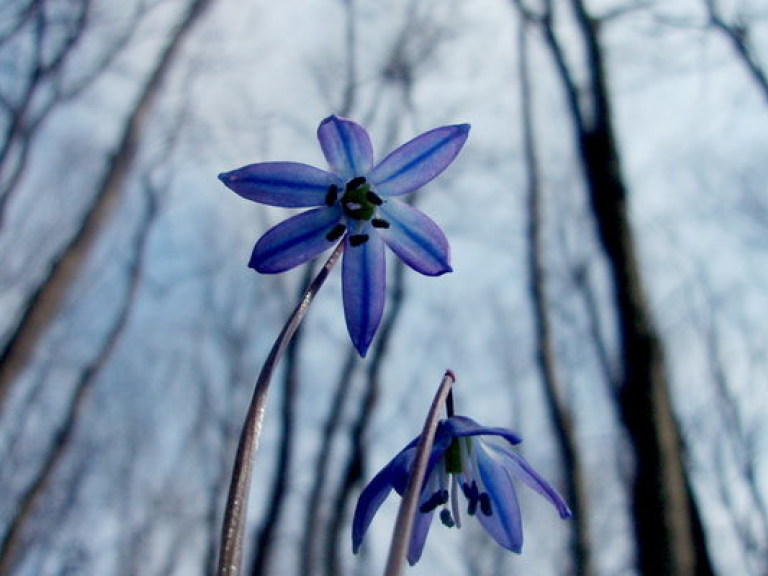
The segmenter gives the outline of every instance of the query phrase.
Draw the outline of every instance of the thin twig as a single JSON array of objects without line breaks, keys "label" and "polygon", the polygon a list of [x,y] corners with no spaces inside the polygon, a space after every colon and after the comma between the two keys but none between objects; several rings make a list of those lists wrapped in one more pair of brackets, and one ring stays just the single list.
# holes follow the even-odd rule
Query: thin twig
[{"label": "thin twig", "polygon": [[258,378],[241,434],[235,460],[222,529],[221,548],[217,575],[222,576],[238,576],[241,570],[245,522],[255,454],[262,429],[264,413],[270,383],[276,367],[288,344],[304,317],[312,300],[327,278],[331,270],[343,252],[344,242],[340,242],[302,297],[274,344]]},{"label": "thin twig", "polygon": [[456,379],[454,374],[451,370],[447,370],[434,397],[420,437],[415,458],[405,493],[402,499],[395,524],[384,576],[400,576],[408,548],[419,497],[426,473],[429,458],[440,417],[440,412],[445,403]]}]

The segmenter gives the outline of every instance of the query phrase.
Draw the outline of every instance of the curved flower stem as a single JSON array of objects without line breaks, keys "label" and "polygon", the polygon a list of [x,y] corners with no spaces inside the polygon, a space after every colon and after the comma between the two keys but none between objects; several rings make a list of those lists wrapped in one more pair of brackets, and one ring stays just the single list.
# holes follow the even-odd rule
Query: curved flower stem
[{"label": "curved flower stem", "polygon": [[277,338],[262,368],[255,386],[254,393],[242,429],[236,454],[223,522],[218,570],[218,576],[238,576],[241,572],[244,532],[246,515],[255,454],[262,429],[265,408],[270,383],[278,362],[306,313],[311,302],[343,252],[344,240],[336,247],[323,267],[307,289]]},{"label": "curved flower stem", "polygon": [[451,390],[456,378],[452,370],[446,370],[445,374],[435,395],[419,439],[416,456],[413,465],[406,490],[401,502],[395,524],[384,576],[398,576],[402,573],[404,561],[407,553],[413,524],[418,504],[419,497],[426,473],[429,458],[440,417],[440,412],[451,394]]}]

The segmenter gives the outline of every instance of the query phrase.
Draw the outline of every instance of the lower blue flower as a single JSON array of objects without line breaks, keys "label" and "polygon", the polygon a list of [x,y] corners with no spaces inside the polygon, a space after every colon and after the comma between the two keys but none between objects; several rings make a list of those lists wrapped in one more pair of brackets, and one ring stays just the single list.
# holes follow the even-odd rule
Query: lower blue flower
[{"label": "lower blue flower", "polygon": [[[497,543],[504,548],[517,553],[521,552],[523,541],[522,519],[513,479],[517,479],[553,504],[561,518],[569,518],[572,514],[563,499],[552,486],[533,470],[529,463],[511,448],[522,440],[511,431],[503,428],[485,427],[466,417],[453,416],[439,422],[419,502],[419,509],[415,519],[407,559],[412,566],[420,559],[435,511],[440,510],[439,515],[443,524],[449,527],[461,525],[459,497],[464,497],[467,515],[474,516]],[[411,442],[380,471],[362,491],[355,510],[352,529],[353,551],[357,552],[376,512],[393,489],[402,496],[405,492],[417,448],[418,438]]]}]

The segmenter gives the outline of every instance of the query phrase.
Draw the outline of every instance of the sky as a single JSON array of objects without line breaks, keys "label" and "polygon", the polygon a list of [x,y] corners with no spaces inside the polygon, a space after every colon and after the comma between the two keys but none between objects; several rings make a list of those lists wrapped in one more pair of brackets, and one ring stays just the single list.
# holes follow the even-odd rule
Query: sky
[{"label": "sky", "polygon": [[[341,106],[347,56],[343,2],[291,0],[275,3],[221,0],[195,30],[154,111],[125,197],[12,401],[17,414],[0,421],[0,456],[17,464],[5,480],[18,495],[49,439],[76,377],[112,323],[125,290],[125,271],[149,181],[163,196],[145,255],[145,278],[124,339],[93,392],[78,433],[77,450],[58,480],[73,492],[58,503],[60,533],[46,535],[54,552],[31,554],[20,574],[56,574],[84,519],[106,526],[103,539],[85,546],[125,550],[124,514],[140,527],[159,500],[168,513],[151,527],[150,564],[158,574],[181,523],[189,523],[193,543],[205,542],[198,499],[216,472],[205,465],[222,451],[210,411],[237,426],[257,370],[291,305],[302,271],[266,278],[246,268],[255,239],[292,211],[255,206],[223,188],[216,174],[256,161],[287,160],[324,165],[315,134],[318,122]],[[485,0],[411,3],[355,1],[355,101],[349,115],[370,129],[378,156],[432,126],[469,122],[473,126],[465,150],[445,175],[418,193],[418,205],[442,226],[451,242],[454,273],[438,278],[406,274],[407,296],[382,376],[379,406],[370,426],[372,473],[415,435],[444,369],[455,370],[460,410],[489,425],[509,426],[522,433],[526,457],[557,484],[560,474],[532,356],[531,308],[527,290],[524,185],[517,58],[517,19],[509,1]],[[752,427],[759,471],[765,472],[766,373],[766,223],[753,206],[766,206],[768,107],[724,40],[705,28],[698,1],[680,0],[630,11],[603,24],[602,33],[632,217],[649,297],[668,351],[674,394],[708,521],[718,535],[720,568],[740,568],[739,549],[716,478],[722,431],[721,407],[713,386],[707,328],[714,329],[739,412]],[[605,386],[573,275],[574,262],[585,266],[602,305],[600,316],[608,350],[615,348],[605,268],[590,219],[560,84],[538,34],[530,33],[535,122],[544,179],[550,302],[556,326],[556,345],[587,466],[596,541],[607,542],[598,552],[600,574],[631,574],[626,498],[619,486],[626,467],[617,448],[617,425],[604,396]],[[183,3],[159,2],[135,30],[127,50],[88,91],[60,108],[46,124],[0,236],[0,308],[4,330],[79,221],[128,109]],[[281,545],[295,551],[302,500],[311,481],[309,467],[337,374],[347,350],[338,273],[322,289],[307,320],[298,413],[302,429]],[[511,573],[557,574],[567,531],[547,504],[527,496],[523,501],[526,535],[525,554],[504,560]],[[478,534],[435,527],[423,559],[409,574],[463,574]],[[380,72],[397,44],[420,55],[433,33],[441,42],[416,70],[409,100]],[[126,25],[128,3],[97,2],[97,33],[83,46],[71,74],[85,67],[112,30]],[[757,54],[768,63],[768,15],[758,2],[740,1],[727,6],[751,25]],[[363,566],[382,566],[395,509],[393,498],[377,519]],[[266,469],[274,462],[278,415],[268,415],[261,452]],[[582,59],[565,11],[559,13],[569,61],[577,65]],[[118,574],[119,554],[94,554],[98,574]],[[265,506],[264,491],[254,486],[251,521],[254,528]],[[223,335],[241,335],[247,346],[237,358]],[[199,548],[183,554],[179,566],[198,566]],[[596,15],[627,3],[589,2]],[[243,373],[236,383],[226,379],[233,362]],[[742,492],[734,487],[737,513],[745,513]],[[18,453],[10,447],[17,435],[27,439]],[[61,503],[68,498],[78,504],[72,512]],[[117,479],[128,477],[129,498]],[[274,393],[270,409],[276,410],[282,395]],[[83,465],[95,453],[100,464]],[[363,385],[358,373],[353,394]]]}]

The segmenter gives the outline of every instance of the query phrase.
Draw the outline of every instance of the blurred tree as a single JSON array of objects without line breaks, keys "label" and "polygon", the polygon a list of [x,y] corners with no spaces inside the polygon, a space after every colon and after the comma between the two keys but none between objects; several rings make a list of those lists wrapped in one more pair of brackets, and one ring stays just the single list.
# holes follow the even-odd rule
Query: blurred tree
[{"label": "blurred tree", "polygon": [[137,155],[143,132],[151,116],[152,108],[160,93],[164,81],[171,71],[186,38],[211,4],[213,0],[191,0],[158,58],[125,122],[119,142],[109,161],[94,200],[77,231],[56,257],[46,276],[25,303],[15,327],[0,351],[0,409],[3,404],[14,381],[33,356],[38,341],[55,317],[71,286],[77,279],[81,270],[123,194],[126,182]]},{"label": "blurred tree", "polygon": [[78,97],[97,80],[123,51],[143,18],[148,12],[148,6],[141,1],[132,5],[133,11],[126,24],[116,31],[112,31],[94,62],[84,62],[77,51],[84,42],[99,34],[100,27],[107,28],[104,22],[99,22],[93,0],[69,0],[59,3],[45,2],[41,0],[13,0],[3,8],[11,14],[0,22],[0,65],[9,72],[0,83],[0,125],[3,131],[0,147],[0,230],[3,224],[7,207],[28,164],[33,144],[44,123],[56,109]]},{"label": "blurred tree", "polygon": [[589,576],[594,573],[589,532],[589,512],[584,481],[583,466],[577,442],[573,419],[558,371],[552,324],[547,294],[544,229],[543,194],[538,156],[533,123],[534,116],[527,37],[528,19],[520,18],[517,42],[520,92],[522,137],[526,169],[527,207],[528,212],[527,241],[530,298],[533,310],[536,357],[536,362],[547,401],[547,408],[557,443],[559,457],[563,470],[563,481],[566,487],[564,496],[573,513],[570,548],[572,567],[569,572],[579,576]]},{"label": "blurred tree", "polygon": [[127,286],[116,317],[92,361],[83,368],[76,383],[62,422],[35,475],[20,498],[15,511],[0,541],[0,575],[9,576],[19,558],[27,525],[32,519],[41,498],[49,489],[59,467],[70,451],[77,427],[93,388],[111,359],[127,327],[143,280],[146,263],[146,249],[149,237],[157,218],[159,206],[159,192],[147,181],[146,207],[134,239],[126,271]]},{"label": "blurred tree", "polygon": [[709,25],[723,36],[729,43],[738,59],[746,69],[767,104],[768,104],[768,76],[753,45],[754,39],[754,33],[750,26],[750,18],[745,15],[736,17],[732,20],[727,19],[724,15],[718,0],[703,0],[707,15]]},{"label": "blurred tree", "polygon": [[[592,16],[582,0],[571,0],[566,6],[545,0],[536,12],[520,1],[514,2],[522,16],[537,23],[552,57],[563,89],[600,244],[608,262],[618,329],[622,376],[616,398],[622,423],[632,445],[635,469],[631,487],[638,569],[647,576],[692,576],[712,573],[702,529],[685,469],[681,437],[671,401],[668,371],[662,343],[649,308],[628,211],[628,189],[621,165],[619,145],[615,134],[604,54],[599,34],[602,21]],[[580,84],[565,53],[555,17],[567,7],[573,20],[573,27],[584,54],[583,69],[584,84]]]}]

